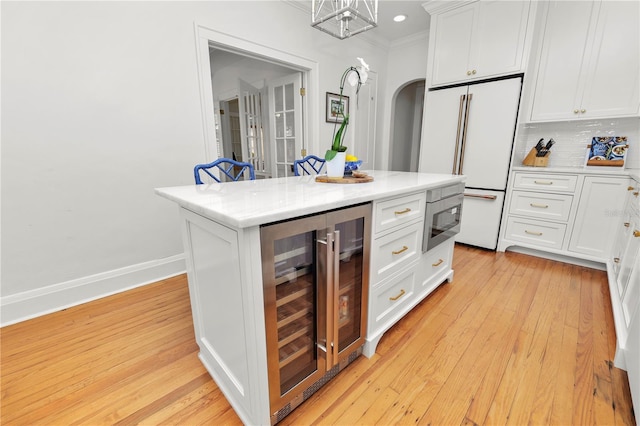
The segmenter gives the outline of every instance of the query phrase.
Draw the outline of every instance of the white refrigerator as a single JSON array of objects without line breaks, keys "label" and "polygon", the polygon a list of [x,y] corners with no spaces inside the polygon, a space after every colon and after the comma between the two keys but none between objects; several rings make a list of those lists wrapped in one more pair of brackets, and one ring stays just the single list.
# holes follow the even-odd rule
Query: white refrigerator
[{"label": "white refrigerator", "polygon": [[522,76],[444,88],[431,89],[426,93],[419,167],[420,172],[459,174],[467,176],[460,233],[455,237],[458,242],[495,250],[497,243],[515,131],[522,83]]}]

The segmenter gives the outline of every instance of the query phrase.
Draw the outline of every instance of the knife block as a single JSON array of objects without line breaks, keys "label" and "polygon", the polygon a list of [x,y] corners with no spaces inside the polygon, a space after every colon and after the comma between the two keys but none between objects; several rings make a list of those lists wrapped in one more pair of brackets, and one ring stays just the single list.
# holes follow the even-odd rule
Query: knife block
[{"label": "knife block", "polygon": [[540,167],[547,167],[550,154],[550,151],[543,157],[536,157],[537,151],[533,147],[523,160],[522,164],[527,166]]}]

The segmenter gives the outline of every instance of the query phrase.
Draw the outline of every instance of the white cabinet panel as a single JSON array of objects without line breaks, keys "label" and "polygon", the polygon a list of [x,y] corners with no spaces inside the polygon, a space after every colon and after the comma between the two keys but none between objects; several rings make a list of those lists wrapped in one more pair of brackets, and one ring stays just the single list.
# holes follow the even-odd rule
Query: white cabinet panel
[{"label": "white cabinet panel", "polygon": [[436,86],[516,73],[523,71],[523,61],[528,24],[530,1],[514,1],[510,2],[489,0],[473,2],[453,9],[443,10],[433,10],[429,4],[425,6],[432,15],[430,36],[432,40],[430,59],[431,75],[430,86]]},{"label": "white cabinet panel", "polygon": [[497,239],[504,199],[504,192],[466,189],[463,205],[460,232],[455,239],[458,242],[491,249],[495,249],[497,244]]},{"label": "white cabinet panel", "polygon": [[424,220],[424,214],[426,206],[426,194],[423,190],[422,192],[392,199],[376,203],[375,208],[375,216],[374,233],[380,234],[386,231],[409,223],[417,219]]},{"label": "white cabinet panel", "polygon": [[618,116],[638,116],[640,98],[639,19],[640,1],[594,1],[590,2],[554,1],[548,5],[531,109],[531,121],[546,121],[595,118]]},{"label": "white cabinet panel", "polygon": [[620,194],[624,194],[628,182],[627,178],[592,176],[585,176],[584,182],[569,245],[569,251],[576,252],[608,260],[618,223],[620,219],[619,214],[623,209],[625,198]]}]

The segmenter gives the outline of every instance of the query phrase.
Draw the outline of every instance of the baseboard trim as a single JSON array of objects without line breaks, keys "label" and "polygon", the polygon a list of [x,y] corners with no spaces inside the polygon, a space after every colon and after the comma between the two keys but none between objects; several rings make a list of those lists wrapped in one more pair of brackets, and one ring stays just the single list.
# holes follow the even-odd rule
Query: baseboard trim
[{"label": "baseboard trim", "polygon": [[6,326],[82,304],[94,300],[115,294],[181,274],[186,272],[185,253],[162,259],[159,259],[60,283],[0,298],[0,327]]}]

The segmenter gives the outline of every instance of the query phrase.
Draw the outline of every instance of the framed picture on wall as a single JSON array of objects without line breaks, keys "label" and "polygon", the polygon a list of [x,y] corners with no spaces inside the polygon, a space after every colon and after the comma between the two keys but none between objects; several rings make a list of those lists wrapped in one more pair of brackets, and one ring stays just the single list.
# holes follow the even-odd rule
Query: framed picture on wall
[{"label": "framed picture on wall", "polygon": [[333,123],[342,123],[344,120],[344,115],[349,113],[349,97],[343,95],[341,96],[338,94],[327,92],[326,95],[326,122]]}]

